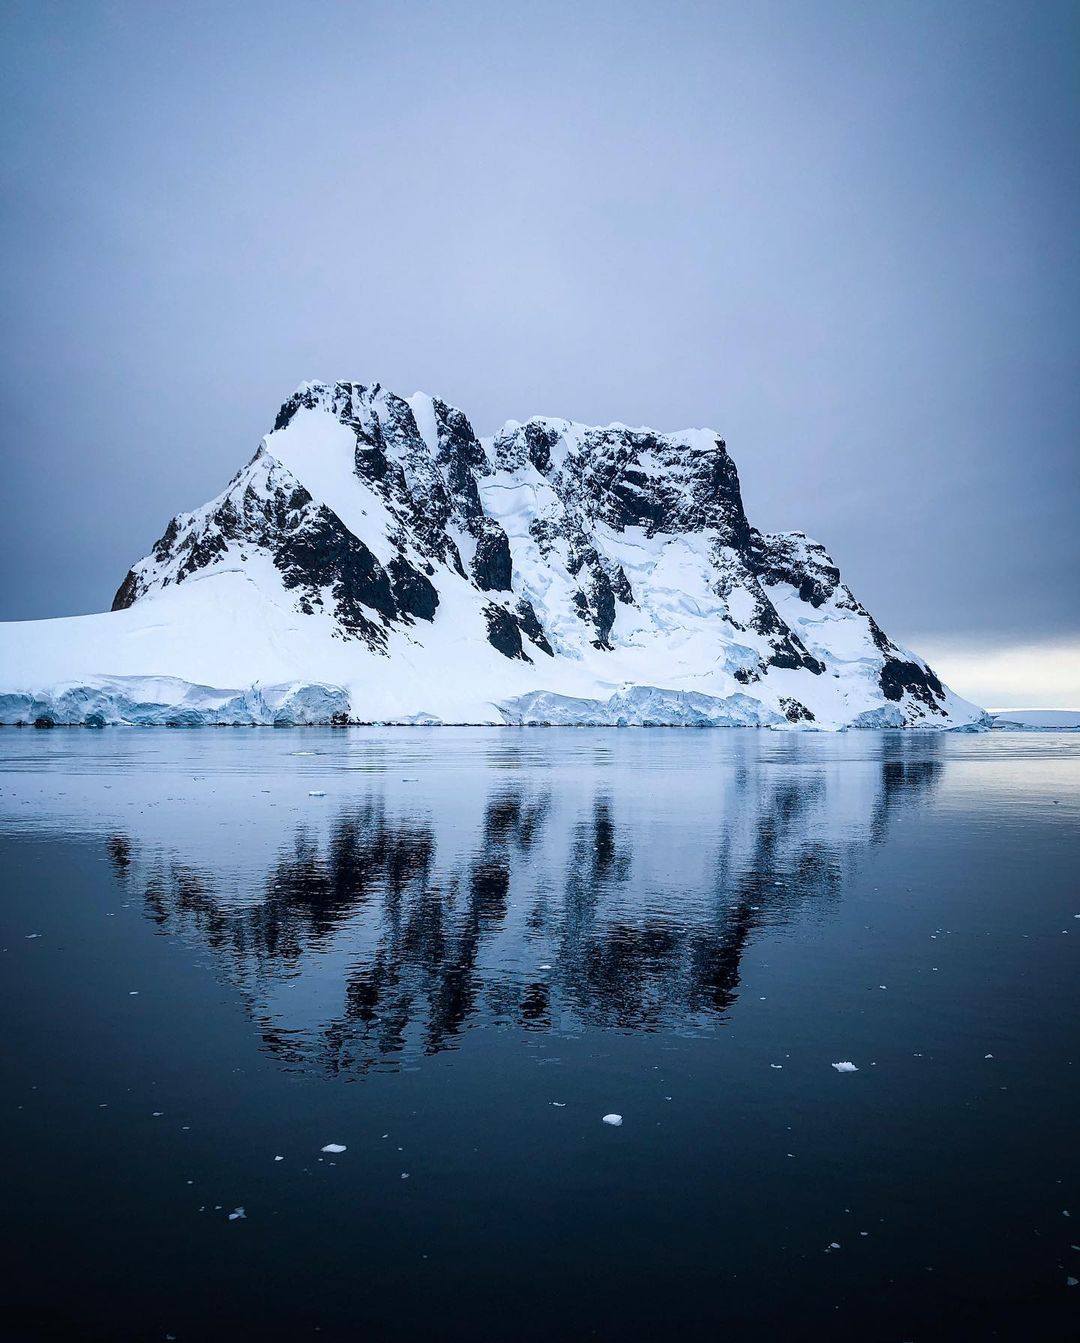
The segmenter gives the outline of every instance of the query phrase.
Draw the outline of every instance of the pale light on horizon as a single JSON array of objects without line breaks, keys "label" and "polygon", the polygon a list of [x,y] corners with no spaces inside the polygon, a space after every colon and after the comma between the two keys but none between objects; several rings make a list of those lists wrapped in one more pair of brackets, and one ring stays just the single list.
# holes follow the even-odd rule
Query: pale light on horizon
[{"label": "pale light on horizon", "polygon": [[1080,709],[1080,641],[1052,641],[988,647],[979,645],[948,645],[926,636],[912,643],[944,682],[959,695],[990,710],[1014,708]]}]

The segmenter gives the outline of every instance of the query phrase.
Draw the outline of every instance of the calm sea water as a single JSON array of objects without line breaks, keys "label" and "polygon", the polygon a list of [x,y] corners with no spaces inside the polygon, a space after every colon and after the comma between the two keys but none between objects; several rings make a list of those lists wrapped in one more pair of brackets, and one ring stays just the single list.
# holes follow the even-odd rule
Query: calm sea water
[{"label": "calm sea water", "polygon": [[1080,1317],[1080,1034],[1080,736],[445,729],[441,730],[4,731],[0,736],[0,820],[5,1338],[494,1340],[1075,1338]]}]

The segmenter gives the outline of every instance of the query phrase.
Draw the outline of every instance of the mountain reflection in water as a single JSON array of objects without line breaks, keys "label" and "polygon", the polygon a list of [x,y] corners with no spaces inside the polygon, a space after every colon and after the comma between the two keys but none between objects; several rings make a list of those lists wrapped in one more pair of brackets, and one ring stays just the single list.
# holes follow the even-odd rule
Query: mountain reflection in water
[{"label": "mountain reflection in water", "polygon": [[467,797],[421,791],[387,796],[374,781],[356,800],[294,823],[269,870],[226,882],[212,863],[199,864],[196,834],[178,848],[118,830],[106,840],[114,872],[162,929],[211,949],[226,978],[240,989],[267,1047],[283,1065],[340,1073],[399,1066],[408,1056],[454,1048],[468,1029],[483,1024],[562,1034],[591,1029],[701,1031],[722,1022],[737,998],[743,952],[758,926],[783,924],[806,903],[828,908],[863,849],[882,840],[896,810],[931,793],[942,767],[931,742],[923,738],[909,747],[894,736],[877,738],[876,755],[856,776],[820,757],[793,769],[759,751],[727,763],[703,793],[700,773],[659,775],[660,820],[642,815],[640,775],[610,770],[589,797],[528,770],[488,769]]}]

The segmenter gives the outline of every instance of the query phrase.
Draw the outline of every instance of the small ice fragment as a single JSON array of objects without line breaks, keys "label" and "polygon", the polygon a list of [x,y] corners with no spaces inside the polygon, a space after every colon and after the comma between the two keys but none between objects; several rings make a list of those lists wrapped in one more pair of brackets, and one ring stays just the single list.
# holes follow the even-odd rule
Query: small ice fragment
[{"label": "small ice fragment", "polygon": [[157,1111],[152,1113],[152,1117],[163,1117],[164,1112]]},{"label": "small ice fragment", "polygon": [[26,935],[26,940],[33,940],[41,937],[41,933],[34,933],[32,934]]},{"label": "small ice fragment", "polygon": [[620,1114],[612,1113],[603,1115],[602,1120],[603,1123],[611,1126],[621,1126],[623,1122],[623,1118]]},{"label": "small ice fragment", "polygon": [[563,1102],[551,1102],[552,1106],[559,1108],[565,1108],[567,1103]]},{"label": "small ice fragment", "polygon": [[314,798],[326,797],[325,791],[321,790],[310,790],[307,796]]},{"label": "small ice fragment", "polygon": [[410,1178],[409,1172],[402,1172],[400,1178],[403,1180]]},{"label": "small ice fragment", "polygon": [[127,996],[138,996],[139,991],[129,991],[129,995]]},{"label": "small ice fragment", "polygon": [[984,1055],[984,1059],[993,1059],[993,1056],[994,1057],[992,1053],[988,1053]]},{"label": "small ice fragment", "polygon": [[542,964],[539,967],[540,970],[545,971],[552,969],[550,964]]},{"label": "small ice fragment", "polygon": [[769,1064],[770,1068],[779,1070],[782,1069],[783,1065],[773,1063]]},{"label": "small ice fragment", "polygon": [[841,1073],[852,1073],[858,1070],[857,1066],[851,1061],[832,1062],[831,1066],[837,1071]]},{"label": "small ice fragment", "polygon": [[345,1152],[347,1149],[346,1145],[334,1143],[329,1143],[320,1148],[323,1153],[338,1154]]},{"label": "small ice fragment", "polygon": [[275,1155],[274,1160],[276,1162],[284,1161],[284,1157],[281,1155]]},{"label": "small ice fragment", "polygon": [[246,1219],[246,1213],[244,1208],[241,1205],[228,1214],[228,1220]]},{"label": "small ice fragment", "polygon": [[1071,1275],[1067,1277],[1066,1282],[1067,1286],[1071,1288],[1077,1286],[1080,1281],[1075,1277]]},{"label": "small ice fragment", "polygon": [[888,987],[887,986],[883,984],[878,985],[879,990],[884,990]]}]

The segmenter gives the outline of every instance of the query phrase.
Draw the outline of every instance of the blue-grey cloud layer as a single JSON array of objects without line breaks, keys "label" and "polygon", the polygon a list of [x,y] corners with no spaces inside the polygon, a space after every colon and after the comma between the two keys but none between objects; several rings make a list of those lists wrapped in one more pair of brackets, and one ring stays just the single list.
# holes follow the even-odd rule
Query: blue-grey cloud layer
[{"label": "blue-grey cloud layer", "polygon": [[895,636],[1017,641],[1077,631],[1079,261],[1080,11],[1074,4],[908,3],[886,6],[855,4],[5,4],[3,12],[3,527],[0,531],[0,617],[17,618],[99,610],[172,513],[210,498],[253,450],[280,402],[301,378],[345,376],[438,393],[467,409],[480,433],[532,413],[722,430],[740,467],[750,517],[764,528],[801,528],[825,540],[858,593]]}]

